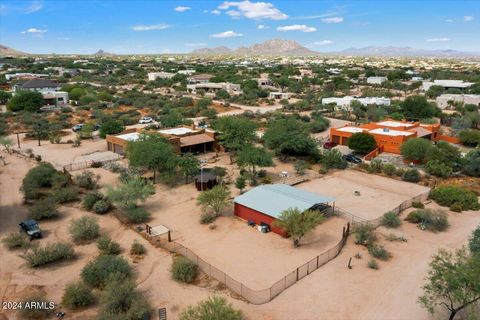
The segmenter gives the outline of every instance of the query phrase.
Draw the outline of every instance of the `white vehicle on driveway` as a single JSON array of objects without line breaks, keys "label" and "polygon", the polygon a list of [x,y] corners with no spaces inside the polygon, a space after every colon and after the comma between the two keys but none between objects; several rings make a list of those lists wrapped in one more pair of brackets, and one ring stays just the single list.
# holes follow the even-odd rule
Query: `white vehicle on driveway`
[{"label": "white vehicle on driveway", "polygon": [[146,124],[153,123],[153,119],[150,117],[143,117],[139,120],[139,124]]}]

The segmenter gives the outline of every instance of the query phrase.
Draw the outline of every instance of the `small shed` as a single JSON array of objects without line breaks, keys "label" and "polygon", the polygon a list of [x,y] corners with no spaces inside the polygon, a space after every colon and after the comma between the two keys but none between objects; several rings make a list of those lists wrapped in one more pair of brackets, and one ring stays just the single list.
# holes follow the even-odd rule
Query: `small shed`
[{"label": "small shed", "polygon": [[275,220],[279,217],[281,212],[290,208],[297,208],[303,212],[309,209],[316,210],[320,212],[325,210],[335,204],[335,198],[323,196],[287,185],[283,184],[274,184],[272,185],[263,185],[250,190],[234,199],[234,211],[235,215],[243,219],[258,225],[267,224],[272,231],[286,237],[286,232],[282,229],[272,225]]},{"label": "small shed", "polygon": [[194,177],[195,185],[198,191],[208,190],[213,188],[213,187],[217,185],[217,177],[213,170],[211,169],[203,169],[203,172],[202,172],[198,175]]}]

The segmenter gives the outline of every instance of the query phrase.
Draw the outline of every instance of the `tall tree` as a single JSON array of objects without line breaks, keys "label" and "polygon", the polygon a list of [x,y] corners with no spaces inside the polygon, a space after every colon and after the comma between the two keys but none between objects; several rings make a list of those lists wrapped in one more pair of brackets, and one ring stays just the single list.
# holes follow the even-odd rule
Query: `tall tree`
[{"label": "tall tree", "polygon": [[20,91],[14,95],[8,102],[7,106],[8,110],[13,111],[22,111],[22,110],[31,112],[35,112],[39,111],[44,104],[44,100],[42,94],[38,92],[34,91]]},{"label": "tall tree", "polygon": [[286,231],[293,241],[295,247],[300,246],[300,241],[304,236],[315,228],[319,224],[325,220],[324,215],[317,211],[313,210],[307,210],[303,212],[296,208],[290,208],[285,210],[280,213],[279,218],[275,220],[274,225],[281,228]]},{"label": "tall tree", "polygon": [[256,138],[256,132],[257,125],[253,122],[247,119],[231,116],[225,116],[213,121],[212,125],[219,133],[219,138],[220,142],[227,150],[231,152],[230,157],[231,162],[233,162],[233,158],[239,150],[246,145],[254,142]]},{"label": "tall tree", "polygon": [[435,104],[428,102],[424,96],[420,96],[416,95],[417,96],[410,96],[405,99],[401,104],[401,109],[406,118],[418,120],[440,115],[441,112]]},{"label": "tall tree", "polygon": [[430,263],[430,269],[427,276],[427,282],[423,287],[423,295],[419,298],[419,302],[433,315],[436,307],[440,306],[446,309],[450,313],[449,320],[453,320],[458,312],[480,301],[480,258],[474,255],[469,256],[464,247],[453,254],[443,249],[439,250]]},{"label": "tall tree", "polygon": [[256,175],[256,167],[270,167],[274,165],[272,160],[272,156],[265,148],[261,147],[256,147],[252,145],[247,145],[239,151],[237,159],[237,163],[239,167],[247,167],[250,173],[254,176]]},{"label": "tall tree", "polygon": [[139,202],[144,201],[155,192],[153,185],[144,180],[139,177],[135,177],[128,180],[115,187],[109,186],[107,188],[107,194],[109,199],[120,207],[124,209],[129,209],[136,208]]},{"label": "tall tree", "polygon": [[203,211],[212,210],[215,215],[220,215],[222,211],[226,206],[230,204],[230,191],[226,186],[222,185],[217,185],[211,189],[201,192],[197,199],[197,203],[202,206]]},{"label": "tall tree", "polygon": [[190,177],[198,173],[200,169],[200,162],[193,154],[189,153],[188,153],[178,158],[178,165],[182,173],[184,174],[186,183],[190,182],[189,181],[189,177]]}]

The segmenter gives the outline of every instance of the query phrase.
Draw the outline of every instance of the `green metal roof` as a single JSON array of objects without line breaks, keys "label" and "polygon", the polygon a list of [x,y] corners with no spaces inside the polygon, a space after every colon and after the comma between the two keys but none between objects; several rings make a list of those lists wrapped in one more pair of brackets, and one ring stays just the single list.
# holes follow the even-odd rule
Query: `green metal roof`
[{"label": "green metal roof", "polygon": [[235,198],[234,202],[249,208],[263,213],[275,218],[278,218],[281,212],[289,208],[297,208],[302,211],[308,210],[309,209],[317,204],[327,204],[335,201],[335,198],[322,196],[311,192],[306,191],[284,184],[274,184],[272,185],[265,185],[259,186]]}]

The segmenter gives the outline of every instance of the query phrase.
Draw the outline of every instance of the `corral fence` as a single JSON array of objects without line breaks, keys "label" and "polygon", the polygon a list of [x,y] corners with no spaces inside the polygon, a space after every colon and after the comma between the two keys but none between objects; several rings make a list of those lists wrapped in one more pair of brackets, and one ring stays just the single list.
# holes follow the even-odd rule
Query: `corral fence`
[{"label": "corral fence", "polygon": [[311,273],[336,257],[340,253],[346,242],[350,231],[350,222],[343,228],[341,240],[335,246],[313,258],[309,261],[293,270],[275,283],[269,288],[258,290],[251,289],[246,285],[239,281],[231,277],[223,271],[217,268],[201,258],[188,248],[177,242],[158,237],[154,240],[156,244],[165,249],[185,257],[197,264],[201,271],[211,277],[223,284],[238,296],[243,298],[253,304],[260,305],[271,301],[282,292]]},{"label": "corral fence", "polygon": [[[382,216],[370,220],[362,218],[351,213],[347,211],[337,207],[335,207],[334,212],[336,214],[344,217],[351,222],[354,227],[357,224],[365,224],[367,223],[371,225],[376,228],[381,225]],[[404,201],[396,207],[388,211],[394,212],[395,214],[399,215],[402,211],[411,207],[413,202],[423,202],[427,200],[431,191],[426,192],[421,194],[410,199]]]},{"label": "corral fence", "polygon": [[100,167],[110,163],[116,162],[116,161],[120,159],[113,159],[109,160],[97,161],[92,160],[88,160],[83,162],[71,163],[63,166],[63,170],[66,174],[68,172],[82,170],[93,167]]}]

